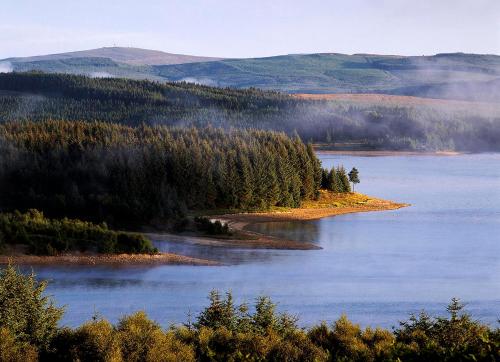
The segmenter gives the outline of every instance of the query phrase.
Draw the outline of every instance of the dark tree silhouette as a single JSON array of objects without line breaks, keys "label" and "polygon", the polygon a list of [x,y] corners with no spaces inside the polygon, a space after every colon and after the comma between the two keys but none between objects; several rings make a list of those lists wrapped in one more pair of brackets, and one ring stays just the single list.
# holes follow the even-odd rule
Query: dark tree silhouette
[{"label": "dark tree silhouette", "polygon": [[350,172],[349,171],[348,177],[349,175],[349,180],[353,185],[353,193],[354,191],[354,185],[360,183],[359,174],[358,170],[357,170],[354,166]]}]

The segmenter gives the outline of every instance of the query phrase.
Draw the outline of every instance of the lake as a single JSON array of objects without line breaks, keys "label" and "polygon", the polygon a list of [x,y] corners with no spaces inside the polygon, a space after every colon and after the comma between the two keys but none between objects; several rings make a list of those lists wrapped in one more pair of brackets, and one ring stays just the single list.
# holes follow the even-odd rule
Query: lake
[{"label": "lake", "polygon": [[100,267],[36,267],[35,271],[39,277],[51,281],[47,291],[55,297],[58,304],[67,306],[63,324],[73,326],[91,318],[95,312],[114,321],[124,314],[142,309],[163,325],[185,322],[188,314],[195,316],[208,302],[206,297],[211,289],[232,290],[237,302],[251,302],[259,294],[269,295],[279,306],[279,310],[296,314],[304,327],[320,321],[332,322],[345,312],[352,321],[367,325],[390,327],[423,308],[432,313],[444,314],[446,305],[453,296],[461,298],[475,318],[492,325],[500,316],[500,154],[481,154],[453,156],[406,156],[362,157],[319,154],[325,167],[342,164],[349,170],[354,166],[360,171],[361,182],[355,190],[374,196],[412,204],[407,208],[391,211],[352,214],[299,223],[282,222],[253,225],[256,230],[299,240],[313,241],[324,249],[305,251],[244,250],[170,243],[156,243],[161,250],[224,261],[226,265],[213,267],[191,266],[163,266],[124,268]]}]

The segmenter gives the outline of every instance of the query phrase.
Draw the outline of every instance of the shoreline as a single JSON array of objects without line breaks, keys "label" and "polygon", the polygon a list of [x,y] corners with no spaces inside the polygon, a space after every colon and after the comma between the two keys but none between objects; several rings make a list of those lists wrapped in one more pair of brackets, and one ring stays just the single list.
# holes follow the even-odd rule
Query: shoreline
[{"label": "shoreline", "polygon": [[342,201],[342,198],[347,199],[356,198],[355,205],[343,206],[344,205],[336,206],[327,202],[320,203],[310,202],[305,202],[305,207],[298,208],[280,212],[262,212],[218,215],[213,217],[230,223],[236,230],[242,230],[247,226],[252,224],[268,222],[293,221],[305,221],[322,219],[322,218],[353,213],[394,210],[410,206],[410,204],[404,203],[399,203],[388,200],[372,197],[358,193],[351,193],[348,195],[338,195],[336,201]]},{"label": "shoreline", "polygon": [[409,206],[409,204],[396,202],[368,196],[360,193],[334,194],[322,190],[320,199],[316,201],[305,201],[302,208],[292,208],[279,211],[209,215],[210,219],[228,223],[229,228],[253,237],[250,239],[220,239],[207,236],[197,236],[167,233],[147,233],[146,235],[156,241],[170,241],[200,245],[254,249],[304,250],[319,250],[323,248],[312,242],[303,242],[284,239],[248,230],[248,226],[259,223],[287,221],[307,221],[353,213],[394,210]]},{"label": "shoreline", "polygon": [[81,254],[76,253],[72,254],[66,254],[54,256],[43,256],[23,254],[0,255],[0,265],[14,264],[19,265],[73,265],[100,266],[104,265],[117,266],[176,265],[189,265],[212,266],[221,264],[215,261],[201,259],[170,253],[148,254]]},{"label": "shoreline", "polygon": [[467,154],[463,152],[449,151],[436,151],[432,152],[428,151],[395,151],[373,150],[322,150],[321,147],[314,147],[316,153],[326,155],[344,155],[366,157],[375,157],[398,156],[457,156]]},{"label": "shoreline", "polygon": [[[265,249],[288,250],[321,250],[321,247],[311,242],[302,242],[284,239],[279,238],[243,229],[246,224],[240,227],[240,223],[236,224],[228,221],[230,228],[244,233],[255,238],[251,239],[224,239],[205,236],[199,236],[165,233],[146,233],[145,235],[157,242],[165,241],[216,247],[251,249]],[[220,220],[223,220],[221,216]]]},{"label": "shoreline", "polygon": [[[317,220],[322,218],[353,213],[395,210],[411,205],[377,198],[358,193],[335,194],[321,189],[319,200],[306,200],[300,208],[279,208],[273,211],[261,212],[231,213],[207,216],[211,219],[228,223],[229,228],[249,237],[229,239],[218,238],[202,235],[192,235],[155,232],[142,233],[153,241],[159,242],[164,241],[218,247],[251,249],[302,250],[321,250],[320,246],[313,242],[289,240],[249,230],[249,225],[268,222],[299,221]],[[54,256],[42,256],[25,254],[19,251],[13,250],[5,255],[0,255],[0,265],[12,264],[23,265],[36,265],[129,266],[178,265],[218,266],[223,263],[210,260],[163,252],[156,254],[112,254],[70,253]]]}]

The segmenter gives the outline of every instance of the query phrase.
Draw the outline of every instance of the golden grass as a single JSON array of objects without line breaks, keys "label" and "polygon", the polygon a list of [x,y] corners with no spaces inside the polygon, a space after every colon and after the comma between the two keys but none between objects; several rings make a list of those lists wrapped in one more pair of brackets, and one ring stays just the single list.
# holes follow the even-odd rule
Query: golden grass
[{"label": "golden grass", "polygon": [[240,230],[246,225],[250,223],[281,221],[289,221],[312,220],[330,216],[359,212],[391,210],[397,209],[408,206],[408,204],[394,202],[372,197],[359,193],[334,193],[325,190],[321,190],[319,200],[313,200],[305,201],[300,208],[276,208],[268,212],[242,213],[221,215],[220,218],[227,220],[233,225],[240,225],[237,223],[244,223],[243,227],[239,227]]}]

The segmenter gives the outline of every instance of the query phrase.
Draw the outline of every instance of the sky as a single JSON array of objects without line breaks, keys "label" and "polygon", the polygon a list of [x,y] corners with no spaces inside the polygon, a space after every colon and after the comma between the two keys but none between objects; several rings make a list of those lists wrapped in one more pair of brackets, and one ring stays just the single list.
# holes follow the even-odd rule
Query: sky
[{"label": "sky", "polygon": [[417,55],[456,52],[500,54],[500,0],[285,0],[84,0],[0,0],[0,58],[46,54],[111,46],[127,46],[152,49],[175,53],[227,57],[258,57],[282,54],[330,52],[351,54],[362,53]]}]

